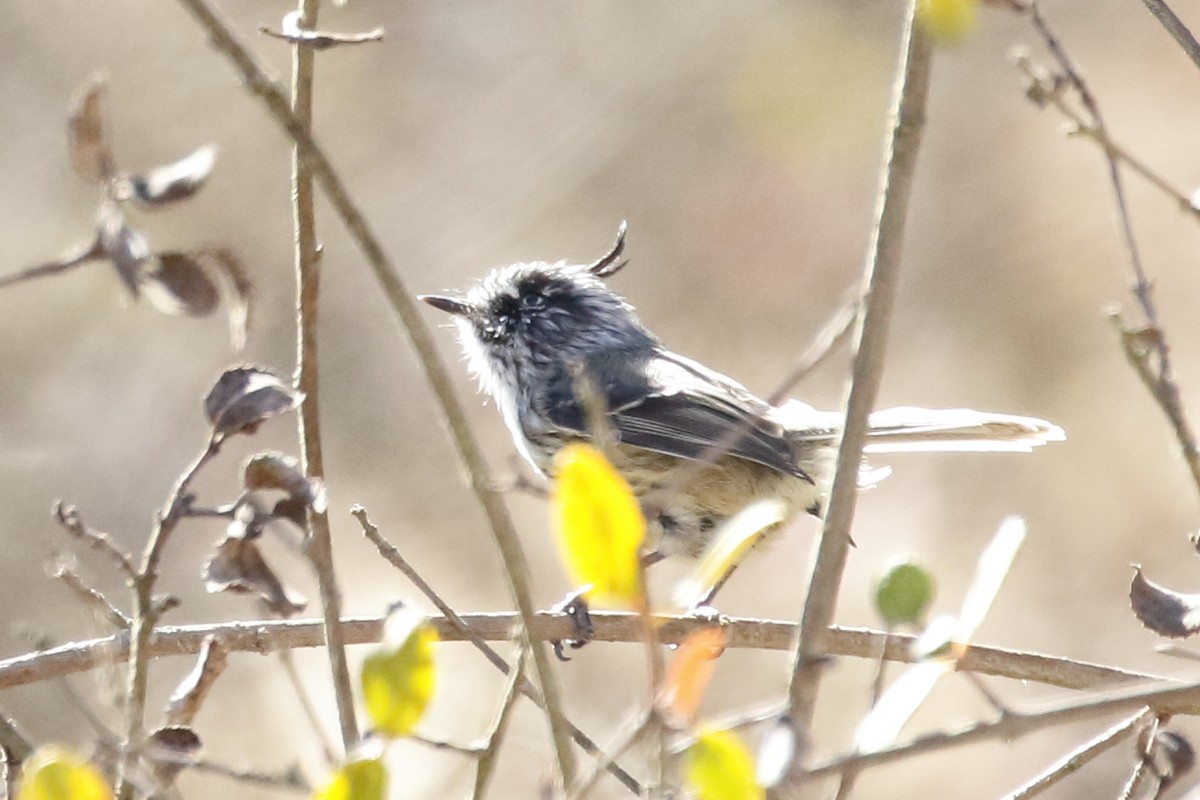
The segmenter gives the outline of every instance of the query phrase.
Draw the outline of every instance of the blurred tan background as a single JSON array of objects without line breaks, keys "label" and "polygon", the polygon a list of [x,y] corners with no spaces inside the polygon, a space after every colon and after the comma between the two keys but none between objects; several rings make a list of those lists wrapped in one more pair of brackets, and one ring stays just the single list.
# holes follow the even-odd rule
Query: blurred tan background
[{"label": "blurred tan background", "polygon": [[[596,258],[628,218],[630,267],[613,281],[668,344],[768,393],[858,276],[869,231],[902,7],[898,2],[406,3],[356,1],[322,15],[330,30],[386,29],[385,41],[319,56],[317,133],[414,292],[458,289],[507,260]],[[893,477],[862,498],[838,621],[851,625],[875,624],[867,599],[872,575],[894,553],[915,552],[940,579],[939,612],[957,610],[979,551],[1005,514],[1025,515],[1031,534],[978,641],[1196,678],[1195,669],[1152,653],[1156,641],[1126,610],[1131,561],[1177,588],[1200,587],[1200,562],[1184,539],[1197,525],[1197,498],[1163,419],[1124,361],[1104,308],[1128,303],[1127,269],[1101,156],[1091,144],[1064,139],[1060,120],[1026,101],[1009,50],[1037,44],[1025,21],[993,11],[968,43],[938,56],[881,403],[982,408],[1048,417],[1071,437],[1032,455],[895,456]],[[5,272],[51,258],[87,235],[97,195],[70,172],[64,116],[72,93],[94,69],[108,73],[107,126],[121,166],[130,170],[173,159],[210,140],[221,148],[211,183],[190,204],[138,219],[159,248],[222,244],[238,251],[257,284],[257,313],[246,352],[232,354],[221,319],[176,320],[125,302],[116,276],[103,265],[0,291],[0,601],[4,610],[0,656],[27,651],[31,635],[67,641],[102,631],[43,567],[68,546],[47,512],[62,497],[128,548],[141,548],[153,513],[206,436],[199,400],[223,367],[241,359],[290,371],[294,362],[287,143],[178,5],[169,2],[4,2],[0,37],[0,198]],[[346,509],[358,502],[460,611],[510,608],[496,553],[460,475],[433,402],[400,330],[352,244],[324,212],[323,419],[337,557],[351,614],[379,613],[395,597],[425,602],[365,544]],[[1115,135],[1186,191],[1200,183],[1200,74],[1137,2],[1047,3],[1044,11],[1090,80]],[[212,759],[267,769],[298,761],[319,780],[319,750],[274,659],[239,654],[197,722]],[[997,797],[1104,725],[1100,722],[974,747],[864,774],[855,797]],[[1200,420],[1200,283],[1197,223],[1131,177],[1133,217],[1173,349],[1185,401]],[[561,669],[573,719],[604,743],[643,697],[642,656],[635,646],[594,645]],[[798,618],[816,523],[806,519],[742,570],[721,597],[725,613]],[[467,646],[441,648],[442,685],[424,731],[464,741],[479,735],[491,716],[501,679]],[[178,530],[163,587],[186,600],[169,622],[249,618],[249,600],[203,594],[196,574],[221,526],[197,521]],[[732,651],[721,658],[706,712],[715,715],[782,696],[786,683],[784,655]],[[57,684],[3,692],[0,705],[38,737],[86,743],[94,734]],[[532,797],[550,762],[540,715],[523,706],[501,763],[494,797]],[[815,746],[826,755],[844,747],[865,703],[872,667],[845,660],[829,679]],[[471,777],[459,758],[402,745],[397,797],[462,797]],[[549,544],[544,503],[521,496],[511,502],[536,575],[538,603],[555,602],[568,587]],[[198,484],[202,503],[234,497],[242,457],[259,449],[296,450],[290,417],[229,448]],[[289,72],[287,46],[253,33],[291,9],[290,3],[224,0],[222,9],[281,78]],[[976,693],[948,679],[915,720],[912,731],[963,723],[988,712]],[[1133,760],[1122,747],[1047,795],[1060,798],[1115,796]],[[494,409],[484,406],[464,372],[458,386],[498,473],[507,474],[512,447]],[[844,352],[797,390],[805,400],[832,408],[841,401],[847,361]],[[323,653],[299,658],[332,732],[335,728]],[[118,719],[103,675],[70,679],[110,725]],[[214,778],[184,777],[184,794],[272,795]],[[156,709],[190,662],[157,662],[150,706]],[[84,553],[78,569],[117,599],[124,596],[108,565]],[[1034,703],[1064,694],[995,680],[988,684],[1012,703]],[[276,544],[271,553],[296,588],[317,595],[302,562]],[[1177,12],[1200,27],[1200,3],[1179,1]],[[446,359],[459,358],[450,331],[438,335]],[[629,796],[608,780],[596,797]]]}]

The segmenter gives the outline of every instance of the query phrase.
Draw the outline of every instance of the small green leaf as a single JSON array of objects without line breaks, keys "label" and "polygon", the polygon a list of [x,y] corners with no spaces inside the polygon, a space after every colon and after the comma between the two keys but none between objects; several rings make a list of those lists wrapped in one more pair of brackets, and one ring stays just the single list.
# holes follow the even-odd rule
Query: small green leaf
[{"label": "small green leaf", "polygon": [[931,574],[922,567],[908,560],[901,560],[891,565],[878,580],[875,588],[874,601],[877,612],[889,626],[904,624],[920,624],[936,594],[936,584]]},{"label": "small green leaf", "polygon": [[766,796],[764,790],[757,784],[752,756],[740,740],[734,733],[724,730],[702,730],[687,752],[686,774],[688,783],[698,800],[760,800]]},{"label": "small green leaf", "polygon": [[436,686],[436,673],[434,659],[434,645],[437,641],[436,631],[424,621],[422,616],[410,610],[402,609],[391,614],[386,625],[384,643],[364,659],[361,678],[365,706],[375,728],[382,736],[401,737],[409,735],[423,715]]},{"label": "small green leaf", "polygon": [[380,758],[360,758],[346,762],[331,775],[327,783],[313,794],[313,800],[384,800],[387,793],[388,776],[386,768]]}]

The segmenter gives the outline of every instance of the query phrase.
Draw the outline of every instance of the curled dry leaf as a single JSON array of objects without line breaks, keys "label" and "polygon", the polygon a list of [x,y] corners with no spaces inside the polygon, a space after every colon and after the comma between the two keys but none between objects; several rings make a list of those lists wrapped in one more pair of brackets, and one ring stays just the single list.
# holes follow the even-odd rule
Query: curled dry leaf
[{"label": "curled dry leaf", "polygon": [[205,316],[211,314],[223,300],[229,316],[230,339],[236,350],[244,347],[249,319],[252,286],[239,260],[229,250],[221,248],[186,252],[166,252],[158,254],[153,267],[142,272],[140,286],[154,305],[162,312],[173,315]]},{"label": "curled dry leaf", "polygon": [[[243,484],[246,489],[251,491],[272,490],[284,491],[291,497],[302,501],[304,505],[311,505],[316,512],[324,511],[326,507],[326,495],[322,482],[317,479],[309,479],[301,469],[297,459],[280,453],[260,453],[251,457],[244,467]],[[279,504],[275,512],[279,514]]]},{"label": "curled dry leaf", "polygon": [[303,401],[303,394],[294,390],[282,377],[270,370],[255,366],[243,366],[230,369],[223,373],[205,399],[205,414],[216,432],[222,435],[229,435],[241,432],[253,433],[261,422],[269,418],[294,409]]},{"label": "curled dry leaf", "polygon": [[113,264],[119,276],[135,299],[139,294],[139,287],[146,272],[154,267],[155,260],[152,254],[146,237],[128,225],[116,204],[107,201],[100,206],[97,223],[97,240],[103,253]]},{"label": "curled dry leaf", "polygon": [[182,252],[167,252],[159,254],[153,261],[153,265],[142,274],[139,286],[149,301],[160,311],[169,315],[206,316],[216,310],[220,301],[218,286],[207,273],[196,255]]},{"label": "curled dry leaf", "polygon": [[1186,737],[1174,731],[1159,730],[1155,735],[1153,746],[1148,750],[1143,745],[1142,752],[1151,752],[1156,774],[1159,779],[1159,786],[1155,798],[1159,797],[1171,786],[1195,767],[1196,756],[1194,748]]},{"label": "curled dry leaf", "polygon": [[104,139],[103,130],[102,98],[105,85],[100,75],[93,75],[78,91],[72,102],[68,126],[70,155],[73,167],[78,175],[85,180],[97,184],[109,179],[114,171],[113,157]]},{"label": "curled dry leaf", "polygon": [[202,748],[201,740],[189,726],[168,726],[156,729],[147,738],[144,750],[145,755],[153,762],[155,777],[161,789],[172,784],[180,772],[194,762]]},{"label": "curled dry leaf", "polygon": [[143,174],[132,174],[124,177],[130,196],[144,207],[156,209],[168,204],[191,197],[203,186],[215,163],[216,147],[208,143],[179,160],[150,170]]},{"label": "curled dry leaf", "polygon": [[290,591],[267,564],[254,541],[236,537],[226,537],[218,546],[214,555],[202,570],[202,577],[206,590],[212,593],[225,592],[250,593],[258,596],[272,612],[281,617],[289,617],[303,610],[307,604],[306,600]]},{"label": "curled dry leaf", "polygon": [[271,512],[272,518],[286,520],[298,527],[302,532],[307,531],[309,503],[302,498],[289,495],[276,503]]},{"label": "curled dry leaf", "polygon": [[1200,630],[1200,594],[1186,594],[1174,591],[1151,581],[1145,577],[1140,567],[1135,567],[1135,573],[1131,583],[1129,595],[1133,612],[1146,628],[1161,635],[1174,638],[1190,636]]}]

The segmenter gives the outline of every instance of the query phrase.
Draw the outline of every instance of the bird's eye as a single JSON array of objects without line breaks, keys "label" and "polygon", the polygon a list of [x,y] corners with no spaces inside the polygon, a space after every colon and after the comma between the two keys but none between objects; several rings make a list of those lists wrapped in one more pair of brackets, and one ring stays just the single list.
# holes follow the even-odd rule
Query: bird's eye
[{"label": "bird's eye", "polygon": [[536,292],[531,292],[521,296],[521,304],[523,308],[533,310],[540,309],[544,307],[546,303],[546,299],[544,295]]}]

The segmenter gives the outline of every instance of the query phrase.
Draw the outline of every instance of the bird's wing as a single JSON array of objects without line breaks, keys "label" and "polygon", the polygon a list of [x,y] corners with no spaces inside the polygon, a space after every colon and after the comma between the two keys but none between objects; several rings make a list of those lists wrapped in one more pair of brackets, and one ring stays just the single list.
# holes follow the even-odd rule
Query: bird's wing
[{"label": "bird's wing", "polygon": [[[744,427],[744,433],[726,450],[729,454],[770,467],[780,472],[811,480],[799,465],[781,426],[768,418],[769,405],[732,380],[682,356],[660,350],[647,358],[635,360],[626,358],[602,359],[589,364],[589,374],[607,404],[608,415],[622,443],[691,460],[702,458],[709,447],[723,441],[735,428]],[[571,399],[546,410],[553,423],[579,433],[586,433],[585,417],[572,392],[554,392],[557,397]]]}]

